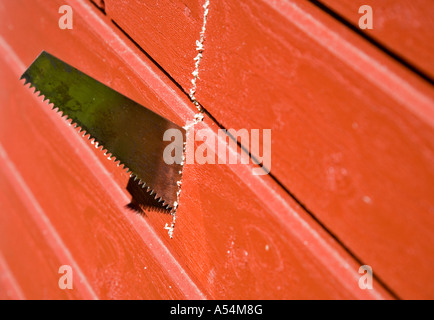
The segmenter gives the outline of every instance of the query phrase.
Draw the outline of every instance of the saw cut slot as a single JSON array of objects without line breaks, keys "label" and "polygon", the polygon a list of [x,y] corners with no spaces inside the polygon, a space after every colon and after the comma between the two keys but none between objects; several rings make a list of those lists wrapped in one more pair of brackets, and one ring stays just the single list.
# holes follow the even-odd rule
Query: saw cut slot
[{"label": "saw cut slot", "polygon": [[132,197],[131,201],[126,207],[142,215],[146,216],[145,211],[153,211],[158,212],[165,213],[169,214],[173,208],[163,206],[161,200],[160,201],[154,197],[156,194],[152,194],[152,190],[148,191],[146,187],[139,183],[134,177],[130,177],[127,186],[127,190]]}]

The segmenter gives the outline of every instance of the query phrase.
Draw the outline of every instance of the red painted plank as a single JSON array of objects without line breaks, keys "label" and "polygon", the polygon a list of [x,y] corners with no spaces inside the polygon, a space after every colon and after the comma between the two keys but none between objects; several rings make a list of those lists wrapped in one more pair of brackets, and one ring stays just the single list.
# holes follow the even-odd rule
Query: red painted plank
[{"label": "red painted plank", "polygon": [[188,89],[192,86],[191,81],[192,76],[191,73],[194,69],[194,59],[197,54],[196,49],[196,41],[201,30],[203,13],[203,0],[188,0],[184,1],[174,0],[152,1],[128,0],[105,0],[105,5],[106,13],[153,58],[183,87]]},{"label": "red painted plank", "polygon": [[[132,284],[136,283],[135,285],[131,285],[129,289],[133,289],[136,285],[142,287],[142,289],[129,293],[131,295],[139,296],[143,293],[142,297],[151,297],[155,298],[159,296],[165,296],[160,294],[166,290],[170,292],[167,296],[170,297],[180,297],[179,293],[176,293],[177,289],[170,289],[169,286],[163,286],[164,282],[157,282],[153,281],[153,277],[150,277],[148,280],[152,282],[155,282],[158,287],[158,291],[156,292],[152,290],[150,290],[149,286],[144,283],[140,284],[140,281],[137,282],[137,281]],[[158,243],[158,239],[153,240],[155,239],[155,235],[153,239],[152,236],[147,236],[145,231],[141,229],[141,235],[140,233],[139,238],[135,238],[138,243],[139,247],[133,248],[128,248],[127,252],[138,252],[140,253],[136,256],[139,258],[143,258],[142,254],[147,251],[142,247],[145,245],[142,240],[139,240],[147,237],[148,243],[153,243],[155,244],[153,245],[157,247],[157,251],[160,246],[162,245]],[[199,297],[199,296],[195,294],[189,295],[188,288],[188,281],[187,283],[186,278],[181,275],[176,279],[174,279],[178,282],[180,282],[180,287],[182,287],[185,295],[193,298],[195,297]],[[165,251],[162,251],[158,252],[158,259],[160,263],[162,261],[167,265],[172,266],[172,273],[176,275],[177,274],[176,261],[174,265],[170,260],[163,261],[164,260],[167,255],[163,252]],[[77,145],[77,140],[72,140],[76,142],[74,144],[72,147],[73,152],[70,151],[69,156],[67,152],[64,156],[64,158],[70,159],[70,155],[74,155],[75,154],[74,158],[77,157],[83,157],[83,155],[77,150],[81,150],[80,149]],[[99,166],[90,162],[82,165],[83,166],[87,167],[89,168],[85,170],[97,170]],[[54,123],[60,123],[61,126],[63,126],[64,130],[70,130],[65,125],[60,122],[58,122],[59,120],[56,116],[56,115],[50,113],[51,120],[52,119],[56,119]],[[107,166],[111,166],[111,170],[109,171],[120,171],[112,164],[109,165],[109,163],[107,160],[104,160],[104,164]],[[81,210],[80,209],[72,210],[70,208],[70,211],[66,210],[65,214],[68,214],[68,211],[71,216],[75,215],[76,212],[81,212]],[[100,216],[101,219],[106,219],[104,214],[108,214],[106,209],[104,208],[100,208],[100,213],[104,215]],[[13,79],[17,78],[24,67],[25,66],[21,66],[14,76]],[[45,128],[49,131],[45,133],[48,136],[52,135],[53,131],[49,132],[54,129],[52,128],[47,127]],[[126,226],[129,231],[131,227],[131,225],[130,227],[131,222],[127,219],[127,223],[125,227],[125,222],[123,223],[125,228]],[[59,186],[59,182],[55,182],[58,184],[56,190],[61,190],[66,188],[60,184],[60,188]],[[118,219],[124,217],[123,219],[125,220],[125,212],[123,209],[120,216],[120,218],[118,214]],[[82,191],[88,196],[93,194],[93,192],[89,192],[92,188],[87,191],[86,190]],[[60,43],[55,40],[57,38],[51,38],[51,39],[56,47]],[[30,25],[34,22],[36,26],[38,23],[31,19],[30,19],[26,21],[28,21]],[[141,92],[142,94],[146,94],[146,91],[151,91],[152,93],[152,88],[148,88],[148,89]],[[149,261],[150,267],[152,267],[152,253],[150,256],[148,253],[149,258],[151,261],[150,263]],[[79,183],[75,183],[73,188],[81,188]],[[98,64],[93,63],[90,63],[94,68],[98,69]],[[124,194],[121,199],[125,202],[127,201],[127,198]],[[80,139],[80,138],[75,136],[75,132],[73,136],[69,136],[69,139],[73,138]],[[44,197],[50,197],[50,192],[46,192]],[[123,178],[125,184],[123,185],[126,185],[126,177],[125,173],[123,173],[124,179]],[[22,89],[21,84],[19,84],[19,89],[21,93],[23,89],[23,87]],[[31,158],[27,158],[27,167],[28,167],[31,162],[28,162],[28,159],[32,159]],[[100,72],[105,70],[105,68],[99,68]],[[104,175],[108,176],[109,172],[105,171]],[[35,52],[41,49],[32,48]],[[20,52],[26,54],[27,52],[28,51],[24,50]],[[14,140],[10,140],[10,142],[14,145],[15,141]],[[61,145],[65,143],[65,141],[61,142],[57,142]],[[39,17],[34,15],[34,19],[39,19]],[[140,276],[142,270],[139,270],[138,276]],[[56,12],[56,11],[53,10],[53,16],[55,16]],[[47,107],[46,113],[51,112]],[[103,179],[104,181],[104,176],[100,176],[99,179]],[[89,253],[87,254],[92,254],[92,252],[89,247]],[[28,32],[26,28],[21,29],[26,32]],[[130,85],[128,81],[124,81],[126,85],[127,84]],[[101,159],[105,158],[100,155],[99,156],[100,160]],[[104,44],[100,44],[101,47],[104,48]],[[14,99],[14,95],[11,96],[10,99]],[[116,208],[116,210],[119,210],[119,204]],[[106,228],[108,227],[103,225],[100,227]],[[86,201],[93,201],[93,199],[89,199]],[[4,130],[7,130],[7,127],[5,125]],[[92,207],[89,207],[89,210],[92,211]],[[95,267],[91,272],[95,272]],[[132,277],[135,276],[130,274],[129,277]],[[107,292],[106,294],[112,294],[111,292]],[[101,205],[97,203],[96,203],[93,205]],[[133,214],[133,220],[136,219]],[[123,232],[118,232],[119,234],[123,234]],[[153,268],[156,269],[158,274],[158,268]],[[54,132],[60,128],[56,128]],[[12,130],[12,132],[16,132],[16,130]],[[9,4],[15,4],[16,2],[11,3]],[[29,15],[34,14],[29,12]],[[116,69],[121,71],[121,68]],[[50,155],[50,152],[45,153]],[[128,295],[123,296],[128,298]],[[22,160],[26,159],[24,156]],[[95,59],[94,62],[99,60]],[[11,10],[12,13],[15,10]],[[39,33],[35,33],[36,36]],[[42,42],[40,45],[44,46],[43,45]],[[5,95],[7,92],[9,91],[5,91]],[[98,188],[97,188],[93,190],[98,190]],[[121,209],[123,205],[120,205]],[[149,234],[150,231],[146,232]],[[17,10],[15,12],[18,14]],[[99,188],[103,187],[105,186],[101,186]],[[109,201],[107,204],[111,203]],[[111,222],[107,222],[105,224],[109,223]],[[163,273],[163,274],[167,271],[164,271]],[[171,286],[174,288],[173,284]],[[81,29],[83,30],[82,32],[86,30]],[[40,110],[44,110],[46,109],[42,109]],[[42,121],[41,119],[42,123],[45,123]],[[82,142],[80,141],[80,143],[84,143]],[[31,169],[31,166],[30,168],[27,169]],[[17,26],[17,24],[14,25]],[[92,40],[89,41],[92,42]],[[77,154],[74,153],[77,152]],[[83,175],[86,176],[86,174]],[[54,6],[53,9],[55,8]],[[57,37],[60,38],[62,37]],[[18,119],[20,118],[19,116]],[[6,119],[8,118],[3,118]],[[68,171],[67,169],[66,172]],[[68,195],[67,193],[66,196]],[[118,197],[119,199],[119,194]],[[125,263],[128,261],[124,262]]]},{"label": "red painted plank", "polygon": [[0,252],[0,300],[21,300],[25,299],[25,297],[15,278],[11,272],[10,269]]},{"label": "red painted plank", "polygon": [[7,178],[14,175],[7,160],[4,149],[0,145],[0,158],[3,164],[0,174],[0,209],[2,213],[0,217],[0,265],[9,265],[5,269],[10,269],[1,275],[12,284],[12,288],[6,291],[15,290],[17,296],[10,296],[11,299],[19,298],[36,299],[68,299],[93,298],[91,294],[86,295],[85,289],[81,284],[79,274],[75,273],[74,277],[76,281],[75,290],[61,290],[57,284],[61,275],[58,272],[60,266],[71,262],[57,256],[44,235],[48,230],[40,229],[27,211],[32,210],[29,199],[23,204],[23,190],[17,188],[16,183]]},{"label": "red painted plank", "polygon": [[[183,298],[184,296],[166,269],[163,268],[137,232],[131,226],[131,222],[125,215],[136,215],[124,209],[118,199],[110,197],[103,184],[92,175],[93,166],[80,159],[80,146],[69,144],[62,133],[55,126],[56,121],[70,132],[70,139],[74,137],[79,138],[74,131],[43,103],[38,103],[29,90],[23,87],[21,82],[15,81],[17,73],[6,78],[7,72],[2,80],[2,86],[8,89],[8,99],[1,99],[10,103],[3,105],[2,112],[0,139],[13,164],[7,167],[16,182],[24,181],[29,191],[25,191],[23,185],[18,185],[23,202],[33,204],[33,218],[40,230],[48,229],[47,240],[59,256],[70,260],[75,274],[81,269],[97,297],[107,299],[166,298]],[[7,66],[3,64],[2,69],[7,70]],[[38,293],[43,293],[43,285]],[[28,139],[31,135],[31,144]]]},{"label": "red painted plank", "polygon": [[[15,31],[2,30],[4,58],[15,70],[2,85],[11,87],[2,98],[3,103],[0,138],[11,159],[56,230],[99,296],[112,298],[127,297],[200,297],[202,292],[209,298],[390,298],[378,282],[372,291],[358,289],[358,264],[270,178],[253,176],[249,167],[186,165],[174,239],[169,239],[163,227],[170,217],[149,212],[146,219],[121,209],[128,200],[121,189],[123,174],[113,177],[107,171],[117,171],[112,164],[90,150],[71,129],[46,107],[35,100],[20,84],[10,80],[19,75],[23,62],[30,63],[32,56],[44,48],[131,97],[179,123],[193,117],[194,107],[162,73],[121,35],[110,27],[92,5],[78,1],[70,1],[75,13],[75,26],[73,31],[64,33],[49,23],[39,23],[40,17],[53,22],[59,2],[33,2],[33,14],[16,11],[24,2],[10,1],[4,4],[9,10],[0,12],[2,25],[14,25]],[[201,126],[216,132],[216,125],[207,118]],[[143,267],[152,265],[150,274],[143,275]],[[34,12],[42,13],[35,18]]]},{"label": "red painted plank", "polygon": [[415,66],[428,74],[433,78],[434,76],[434,35],[432,31],[434,28],[434,7],[432,1],[428,0],[417,0],[413,1],[403,0],[374,0],[369,2],[361,0],[320,0],[327,6],[344,17],[358,28],[360,17],[364,14],[359,14],[359,8],[363,5],[370,5],[373,10],[373,29],[364,29],[363,32],[371,36],[391,50],[401,56]]},{"label": "red painted plank", "polygon": [[[184,175],[181,198],[181,205],[177,213],[177,221],[173,246],[180,252],[188,253],[185,258],[189,268],[196,270],[197,275],[212,291],[214,298],[283,299],[331,298],[335,299],[350,298],[384,298],[389,296],[382,290],[376,294],[360,290],[357,286],[359,275],[355,272],[359,267],[348,258],[346,253],[334,243],[326,233],[278,187],[267,177],[262,179],[251,175],[251,167],[205,165],[199,166],[186,164]],[[209,119],[205,119],[205,123],[197,126],[197,130],[205,128],[212,131],[213,124]],[[232,178],[234,171],[239,179]],[[152,215],[151,219],[158,219]]]},{"label": "red painted plank", "polygon": [[[355,284],[354,277],[352,281],[346,278],[349,276],[351,278],[355,276],[353,271],[355,267],[352,268],[347,265],[347,263],[343,263],[334,259],[341,254],[335,255],[339,252],[332,252],[335,250],[339,251],[337,247],[333,246],[333,247],[326,250],[324,244],[323,240],[328,239],[330,238],[324,235],[324,239],[318,243],[315,239],[318,239],[318,235],[316,233],[319,228],[315,224],[311,222],[307,225],[312,226],[308,227],[301,222],[306,220],[305,214],[301,211],[303,218],[299,221],[302,225],[297,225],[297,230],[303,230],[309,235],[311,236],[303,238],[303,244],[305,244],[306,239],[311,239],[315,244],[309,249],[313,251],[317,250],[322,253],[317,255],[319,257],[324,258],[323,263],[326,265],[333,265],[337,268],[344,268],[345,272],[342,274],[347,274],[341,278],[345,279],[341,282],[348,284],[346,285],[354,286]],[[284,215],[284,212],[287,212],[289,206],[282,204],[282,197],[288,201],[288,197],[281,194],[282,192],[279,188],[271,187],[274,185],[269,182],[264,185],[264,183],[258,183],[254,178],[252,182],[249,174],[250,178],[244,174],[240,176],[240,181],[249,181],[248,183],[255,192],[256,196],[261,195],[261,201],[265,203],[273,203],[273,206],[267,210],[270,213],[274,213],[278,212]],[[183,114],[187,112],[190,114],[191,119],[191,104],[190,106],[190,110],[186,109],[185,111],[186,107],[178,102],[169,104],[171,107],[176,108],[179,114]],[[211,186],[212,182],[215,178],[200,177],[200,174],[196,174],[191,177],[195,185],[198,181],[204,182],[202,181],[210,181]],[[190,205],[188,202],[183,204],[183,208],[187,211],[191,209],[196,212],[197,200],[193,200]],[[177,100],[170,97],[171,96],[170,91],[165,90],[164,91],[162,87],[160,93],[164,96],[166,100]],[[198,214],[192,213],[192,221],[186,221],[187,226],[190,222],[194,226],[192,230],[196,230],[197,221],[194,217]],[[185,243],[191,243],[192,245],[191,250],[187,250],[187,252],[191,252],[196,251],[194,244],[197,243],[189,239],[189,241],[185,241]],[[130,63],[136,61],[129,54],[124,55],[129,58]],[[353,294],[362,294],[363,297],[366,292],[362,293],[358,288]],[[288,220],[284,219],[285,223],[297,223],[289,218]],[[119,52],[124,52],[126,48],[119,46]],[[197,263],[197,261],[192,261],[194,270]],[[216,172],[217,180],[222,181],[217,172]],[[139,65],[134,69],[138,70],[141,63],[136,63]],[[214,217],[218,217],[218,213],[210,216]],[[292,277],[288,278],[290,279],[285,279],[285,281],[291,281]],[[257,187],[259,190],[266,189],[258,193]],[[388,295],[383,293],[381,294],[384,297]],[[197,195],[192,194],[193,199]],[[237,172],[237,175],[240,175],[240,172]],[[186,176],[184,179],[188,178],[190,176]],[[315,230],[312,234],[312,228]],[[158,230],[162,232],[162,229],[158,229]],[[285,278],[284,274],[282,278],[283,279]],[[200,172],[200,165],[198,169]],[[191,233],[194,235],[194,231]],[[373,296],[376,296],[376,292]],[[238,194],[237,192],[233,195]],[[203,210],[206,212],[208,210]],[[323,238],[321,236],[319,239]],[[248,211],[248,208],[245,209]],[[294,237],[295,235],[290,236]],[[263,290],[264,293],[266,290]],[[356,277],[358,278],[358,274]],[[188,236],[191,237],[191,235]],[[252,259],[252,257],[249,258]],[[346,273],[349,272],[349,274]],[[226,275],[223,276],[226,277]]]},{"label": "red painted plank", "polygon": [[[196,98],[225,128],[272,128],[272,173],[289,190],[355,254],[368,265],[403,298],[434,297],[431,267],[434,262],[434,252],[431,244],[434,240],[433,199],[434,159],[434,93],[431,87],[311,4],[304,1],[292,0],[287,2],[271,1],[211,1],[205,37],[205,49],[201,63]],[[403,269],[415,271],[410,274],[404,273]]]}]

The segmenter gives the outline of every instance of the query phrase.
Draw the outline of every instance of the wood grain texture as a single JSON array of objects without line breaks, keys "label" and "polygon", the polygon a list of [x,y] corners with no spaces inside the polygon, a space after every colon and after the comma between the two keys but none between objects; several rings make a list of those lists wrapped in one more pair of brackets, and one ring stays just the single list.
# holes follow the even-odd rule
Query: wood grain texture
[{"label": "wood grain texture", "polygon": [[[56,229],[63,238],[66,232],[68,239],[62,239],[75,258],[78,254],[77,263],[92,280],[92,284],[99,298],[199,298],[199,295],[189,295],[188,284],[182,276],[177,278],[176,262],[165,261],[173,258],[159,248],[161,244],[158,239],[152,236],[152,230],[141,230],[140,235],[132,225],[131,219],[137,219],[136,215],[122,208],[128,201],[126,194],[119,194],[115,197],[105,191],[106,187],[99,181],[107,179],[116,181],[117,185],[126,185],[127,175],[97,152],[87,147],[88,153],[83,152],[84,141],[52,111],[46,106],[35,102],[35,97],[16,80],[24,69],[24,64],[19,62],[20,57],[12,59],[10,54],[5,54],[8,63],[1,69],[6,71],[2,77],[4,109],[2,109],[2,141],[12,160],[23,176]],[[42,18],[56,22],[58,3],[52,3],[52,7],[47,7],[45,2],[31,4],[40,13],[28,12],[28,19],[21,20],[9,12],[23,14],[15,7],[23,4],[11,0],[5,10],[10,20],[2,19],[5,24],[12,24],[27,35],[29,40],[16,38],[14,29],[8,35],[2,34],[8,41],[3,42],[16,48],[22,45],[20,54],[28,54],[29,62],[33,59],[31,50],[35,54],[44,48],[48,50],[58,48],[75,56],[80,49],[92,51],[91,45],[95,41],[95,37],[86,39],[90,42],[82,44],[80,36],[70,35],[68,44],[58,40],[64,36],[55,24],[51,27],[39,22]],[[106,73],[107,64],[100,62],[100,56],[90,55],[94,58],[84,62],[101,73]],[[111,75],[121,76],[122,66],[113,59],[113,70],[117,71]],[[88,30],[79,27],[80,19],[76,15],[77,27],[80,35],[86,34]],[[30,35],[27,26],[40,26],[34,33]],[[13,75],[8,76],[6,65],[15,67]],[[77,51],[71,52],[69,45],[74,41],[78,42],[75,47]],[[154,245],[158,258],[149,249],[148,245]],[[153,91],[149,88],[140,91],[142,95]],[[104,43],[100,43],[101,51],[107,50]],[[123,80],[126,86],[134,87],[129,81]],[[50,38],[49,29],[55,34]],[[69,145],[69,149],[59,147]],[[126,228],[125,233],[118,228]],[[99,171],[98,177],[92,174]],[[28,138],[35,134],[34,140]],[[15,126],[11,119],[16,119]],[[20,25],[18,21],[28,25]],[[111,80],[107,76],[106,83]],[[139,88],[130,92],[138,92]],[[162,269],[161,263],[167,267]],[[183,289],[181,294],[178,287]],[[67,175],[62,177],[62,172]]]},{"label": "wood grain texture", "polygon": [[[6,70],[0,85],[8,90],[1,91],[0,142],[17,171],[99,298],[365,298],[391,298],[378,282],[373,290],[359,290],[358,285],[358,263],[338,244],[269,177],[252,176],[250,167],[186,165],[174,239],[170,240],[163,225],[171,220],[169,216],[148,212],[145,218],[125,210],[123,206],[129,202],[125,189],[127,177],[82,139],[68,125],[17,81],[21,71],[43,48],[177,123],[183,124],[194,115],[194,107],[172,82],[124,37],[111,26],[91,4],[81,1],[68,1],[75,11],[74,31],[62,32],[54,23],[60,1],[32,1],[33,12],[17,10],[25,6],[25,0],[3,2],[0,11],[2,70]],[[216,132],[217,126],[208,118],[195,129],[203,128]],[[17,182],[12,179],[6,179],[3,172],[0,185],[8,189]],[[14,25],[12,30],[4,26]]]},{"label": "wood grain texture", "polygon": [[197,54],[196,49],[196,40],[198,40],[202,25],[203,9],[203,0],[188,0],[184,1],[172,0],[155,1],[125,0],[105,0],[105,6],[107,15],[112,19],[150,55],[167,72],[187,91],[191,88],[192,73],[194,69],[194,59]]},{"label": "wood grain texture", "polygon": [[0,300],[21,300],[26,299],[24,295],[16,280],[4,258],[0,252]]},{"label": "wood grain texture", "polygon": [[[367,264],[400,296],[406,298],[433,297],[431,265],[434,261],[433,241],[434,175],[433,91],[431,87],[312,5],[304,1],[291,0],[287,2],[271,1],[217,1],[211,3],[205,39],[205,50],[200,69],[196,98],[225,128],[272,128],[272,174],[309,209],[335,235],[362,261]],[[404,270],[413,270],[409,275]]]},{"label": "wood grain texture", "polygon": [[431,0],[417,0],[413,1],[401,0],[375,0],[371,1],[353,0],[322,0],[320,1],[345,18],[355,26],[358,27],[359,18],[363,15],[358,13],[360,6],[368,4],[373,8],[374,24],[373,29],[368,29],[362,31],[368,34],[394,52],[401,56],[412,64],[426,73],[432,78],[434,78],[434,36],[433,32],[434,28],[434,6]]},{"label": "wood grain texture", "polygon": [[[49,288],[47,295],[51,298],[64,298],[64,290],[56,289],[58,278],[57,269],[64,263],[73,267],[78,292],[82,294],[81,283],[87,281],[97,297],[102,299],[173,298],[180,298],[184,296],[166,270],[162,269],[139,235],[135,232],[125,214],[133,215],[136,213],[119,211],[122,207],[104,191],[104,187],[91,173],[91,168],[84,161],[80,160],[73,145],[68,144],[63,135],[53,129],[52,121],[63,121],[55,112],[43,112],[43,107],[50,111],[42,102],[38,103],[30,91],[23,91],[22,83],[15,81],[17,75],[14,73],[9,77],[2,78],[2,87],[6,88],[9,96],[8,103],[9,108],[2,108],[1,141],[10,161],[14,164],[9,170],[10,174],[2,177],[2,183],[14,184],[20,197],[15,206],[23,219],[30,218],[25,214],[27,210],[19,210],[20,201],[30,206],[31,218],[36,221],[36,227],[26,226],[30,230],[34,229],[44,233],[46,240],[59,257],[60,263],[56,265],[55,259],[51,264],[51,272],[36,274],[42,283],[31,292],[28,287],[23,287],[25,294],[35,298],[48,298],[44,293]],[[45,251],[43,246],[33,244],[25,239],[23,234],[16,244],[2,248],[15,251],[15,257],[23,259],[26,251],[20,252],[19,245],[52,258],[53,254]],[[23,268],[37,269],[41,267],[30,264],[20,263],[15,265],[17,272],[24,272]],[[2,233],[3,241],[15,241],[8,233]],[[80,281],[79,273],[83,274],[87,280]],[[73,131],[67,124],[63,123],[65,130]],[[29,282],[25,278],[19,280],[25,284]],[[22,93],[21,98],[17,100],[18,92]],[[14,214],[5,210],[2,214]],[[94,298],[83,294],[85,299]],[[23,182],[30,192],[24,190]],[[32,277],[32,272],[27,272],[28,277]],[[8,67],[3,63],[3,71]],[[9,119],[16,119],[13,123]]]},{"label": "wood grain texture", "polygon": [[31,217],[39,209],[32,206],[32,199],[27,199],[24,191],[19,187],[20,183],[16,177],[16,172],[10,162],[4,149],[0,145],[0,157],[3,163],[1,175],[2,179],[1,187],[1,211],[0,222],[1,232],[0,245],[4,261],[8,264],[10,272],[13,276],[17,293],[21,291],[22,298],[31,299],[93,299],[92,293],[87,294],[77,271],[74,277],[76,281],[75,286],[81,288],[78,290],[60,290],[58,284],[60,276],[58,272],[60,265],[72,263],[63,257],[56,256],[56,252],[46,238],[47,228],[40,228]]}]

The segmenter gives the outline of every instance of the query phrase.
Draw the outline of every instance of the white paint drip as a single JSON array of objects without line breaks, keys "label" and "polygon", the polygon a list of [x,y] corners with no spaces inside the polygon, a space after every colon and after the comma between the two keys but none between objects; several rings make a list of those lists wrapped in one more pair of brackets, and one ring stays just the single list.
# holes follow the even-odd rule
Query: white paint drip
[{"label": "white paint drip", "polygon": [[181,179],[177,183],[178,186],[177,199],[174,203],[172,214],[172,221],[170,225],[166,223],[164,229],[168,230],[168,234],[170,238],[173,238],[173,234],[176,220],[176,213],[178,206],[181,192],[182,182],[182,170],[183,172],[186,156],[186,146],[188,139],[190,130],[194,129],[194,125],[202,121],[203,121],[203,111],[199,103],[196,99],[195,94],[197,90],[197,79],[199,79],[199,69],[201,60],[203,56],[205,35],[207,21],[207,17],[209,12],[209,8],[210,0],[206,0],[203,6],[204,10],[202,29],[201,28],[199,40],[196,40],[196,51],[198,52],[197,56],[193,59],[195,63],[195,68],[192,73],[193,79],[191,80],[192,86],[189,93],[189,97],[198,110],[199,111],[194,117],[192,121],[187,121],[186,125],[183,127],[186,131],[186,139],[184,143],[184,147],[181,165],[183,167],[179,173],[181,174]]}]

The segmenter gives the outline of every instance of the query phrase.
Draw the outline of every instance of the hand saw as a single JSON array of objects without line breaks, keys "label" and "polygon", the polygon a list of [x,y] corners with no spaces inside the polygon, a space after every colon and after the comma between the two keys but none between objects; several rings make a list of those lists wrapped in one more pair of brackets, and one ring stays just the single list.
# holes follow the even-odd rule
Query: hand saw
[{"label": "hand saw", "polygon": [[[119,160],[118,166],[123,165],[131,174],[131,178],[140,186],[154,199],[164,207],[169,210],[173,208],[177,199],[178,183],[181,178],[181,166],[182,156],[175,159],[175,163],[167,164],[163,158],[163,151],[168,142],[164,142],[163,137],[166,130],[171,129],[181,130],[185,142],[185,130],[181,127],[155,113],[121,94],[48,53],[43,51],[24,73],[20,79],[25,79],[25,84],[30,83],[30,88],[34,87],[37,92],[54,105],[51,109],[56,109],[68,119],[72,119],[72,124],[81,128],[80,132],[84,136],[89,134],[88,139],[102,150],[106,150],[109,159]],[[179,142],[175,146],[176,150],[175,154],[183,154],[183,142]]]}]

